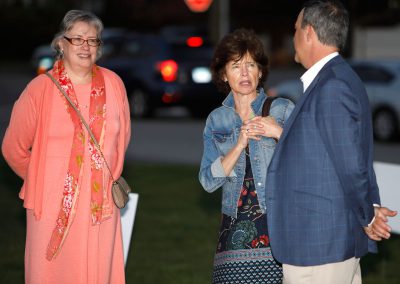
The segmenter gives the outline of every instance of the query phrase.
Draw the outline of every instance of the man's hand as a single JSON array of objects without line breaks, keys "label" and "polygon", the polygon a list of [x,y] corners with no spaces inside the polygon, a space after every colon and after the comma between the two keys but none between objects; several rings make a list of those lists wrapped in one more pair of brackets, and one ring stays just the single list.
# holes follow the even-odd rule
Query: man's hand
[{"label": "man's hand", "polygon": [[375,207],[375,217],[373,221],[368,227],[364,227],[364,230],[370,239],[377,241],[379,241],[383,239],[381,238],[388,239],[389,239],[391,234],[391,227],[387,224],[388,220],[388,217],[393,217],[397,215],[397,211],[390,210],[389,208],[383,207]]}]

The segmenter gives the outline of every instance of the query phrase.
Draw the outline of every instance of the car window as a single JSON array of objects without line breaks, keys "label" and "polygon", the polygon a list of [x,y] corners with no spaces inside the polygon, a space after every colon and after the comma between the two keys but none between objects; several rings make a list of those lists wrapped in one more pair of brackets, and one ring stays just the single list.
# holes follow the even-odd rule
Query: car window
[{"label": "car window", "polygon": [[103,42],[103,57],[114,56],[120,53],[120,48],[122,45],[124,40],[122,36],[119,37],[117,36],[113,37],[109,37],[104,39]]},{"label": "car window", "polygon": [[163,53],[163,49],[162,51],[164,45],[160,41],[153,38],[140,37],[136,37],[128,40],[126,42],[123,47],[122,54],[131,57],[147,57],[151,56],[160,55]]},{"label": "car window", "polygon": [[357,65],[352,67],[364,83],[389,83],[394,77],[390,72],[382,67],[378,66],[361,65]]},{"label": "car window", "polygon": [[213,51],[211,47],[206,46],[200,47],[190,47],[185,44],[175,44],[171,46],[171,52],[173,57],[182,60],[189,60],[210,61],[211,63],[212,53]]},{"label": "car window", "polygon": [[131,41],[124,45],[123,52],[125,55],[129,55],[134,57],[138,57],[144,55],[143,53],[146,53],[147,48],[143,48],[143,44],[137,41]]}]

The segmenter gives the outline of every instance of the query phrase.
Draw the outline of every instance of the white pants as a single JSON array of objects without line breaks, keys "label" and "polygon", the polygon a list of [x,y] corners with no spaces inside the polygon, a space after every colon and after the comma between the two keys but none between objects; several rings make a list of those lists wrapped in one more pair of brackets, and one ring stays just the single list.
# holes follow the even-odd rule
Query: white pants
[{"label": "white pants", "polygon": [[340,262],[314,266],[296,266],[285,264],[283,264],[283,284],[339,284],[362,284],[361,275],[361,271],[359,262],[360,258],[353,258]]}]

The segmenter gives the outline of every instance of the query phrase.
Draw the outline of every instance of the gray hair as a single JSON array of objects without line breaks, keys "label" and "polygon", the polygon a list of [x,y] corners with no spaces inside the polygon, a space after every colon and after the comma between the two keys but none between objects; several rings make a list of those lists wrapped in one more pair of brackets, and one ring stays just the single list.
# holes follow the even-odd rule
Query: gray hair
[{"label": "gray hair", "polygon": [[[58,33],[54,37],[51,43],[51,47],[56,51],[56,58],[58,59],[62,58],[63,54],[58,44],[59,40],[63,38],[65,34],[72,29],[74,24],[78,22],[84,22],[95,27],[97,31],[97,38],[101,40],[101,36],[103,29],[103,24],[101,20],[97,16],[92,13],[87,11],[77,10],[69,10],[65,15],[60,25],[60,29]],[[97,49],[96,59],[99,59],[102,54],[102,44]]]},{"label": "gray hair", "polygon": [[343,49],[346,43],[349,26],[349,16],[347,11],[340,1],[332,0],[309,0],[303,6],[303,17],[301,27],[304,28],[308,25],[312,26],[316,33],[320,42],[326,45],[334,46],[341,50]]}]

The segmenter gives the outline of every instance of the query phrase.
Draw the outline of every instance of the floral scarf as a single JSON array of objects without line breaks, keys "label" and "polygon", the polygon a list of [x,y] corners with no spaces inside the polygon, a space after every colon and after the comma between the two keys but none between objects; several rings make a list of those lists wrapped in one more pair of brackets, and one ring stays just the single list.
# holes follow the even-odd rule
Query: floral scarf
[{"label": "floral scarf", "polygon": [[[57,215],[56,225],[47,248],[46,258],[50,261],[55,258],[61,247],[67,235],[74,218],[82,180],[85,148],[88,147],[90,159],[91,173],[91,199],[90,203],[92,222],[94,225],[100,223],[111,215],[112,209],[107,193],[107,182],[103,182],[103,159],[92,140],[86,138],[85,132],[85,128],[76,112],[66,99],[62,93],[60,92],[74,127],[74,133],[69,161],[68,170],[64,182],[63,195],[58,216]],[[90,94],[89,121],[88,123],[101,148],[103,148],[104,143],[106,107],[106,98],[104,78],[99,68],[94,64],[92,71],[92,82]],[[80,111],[80,107],[71,81],[66,71],[62,59],[55,63],[52,73],[53,77],[57,80],[62,88],[71,99]]]}]

